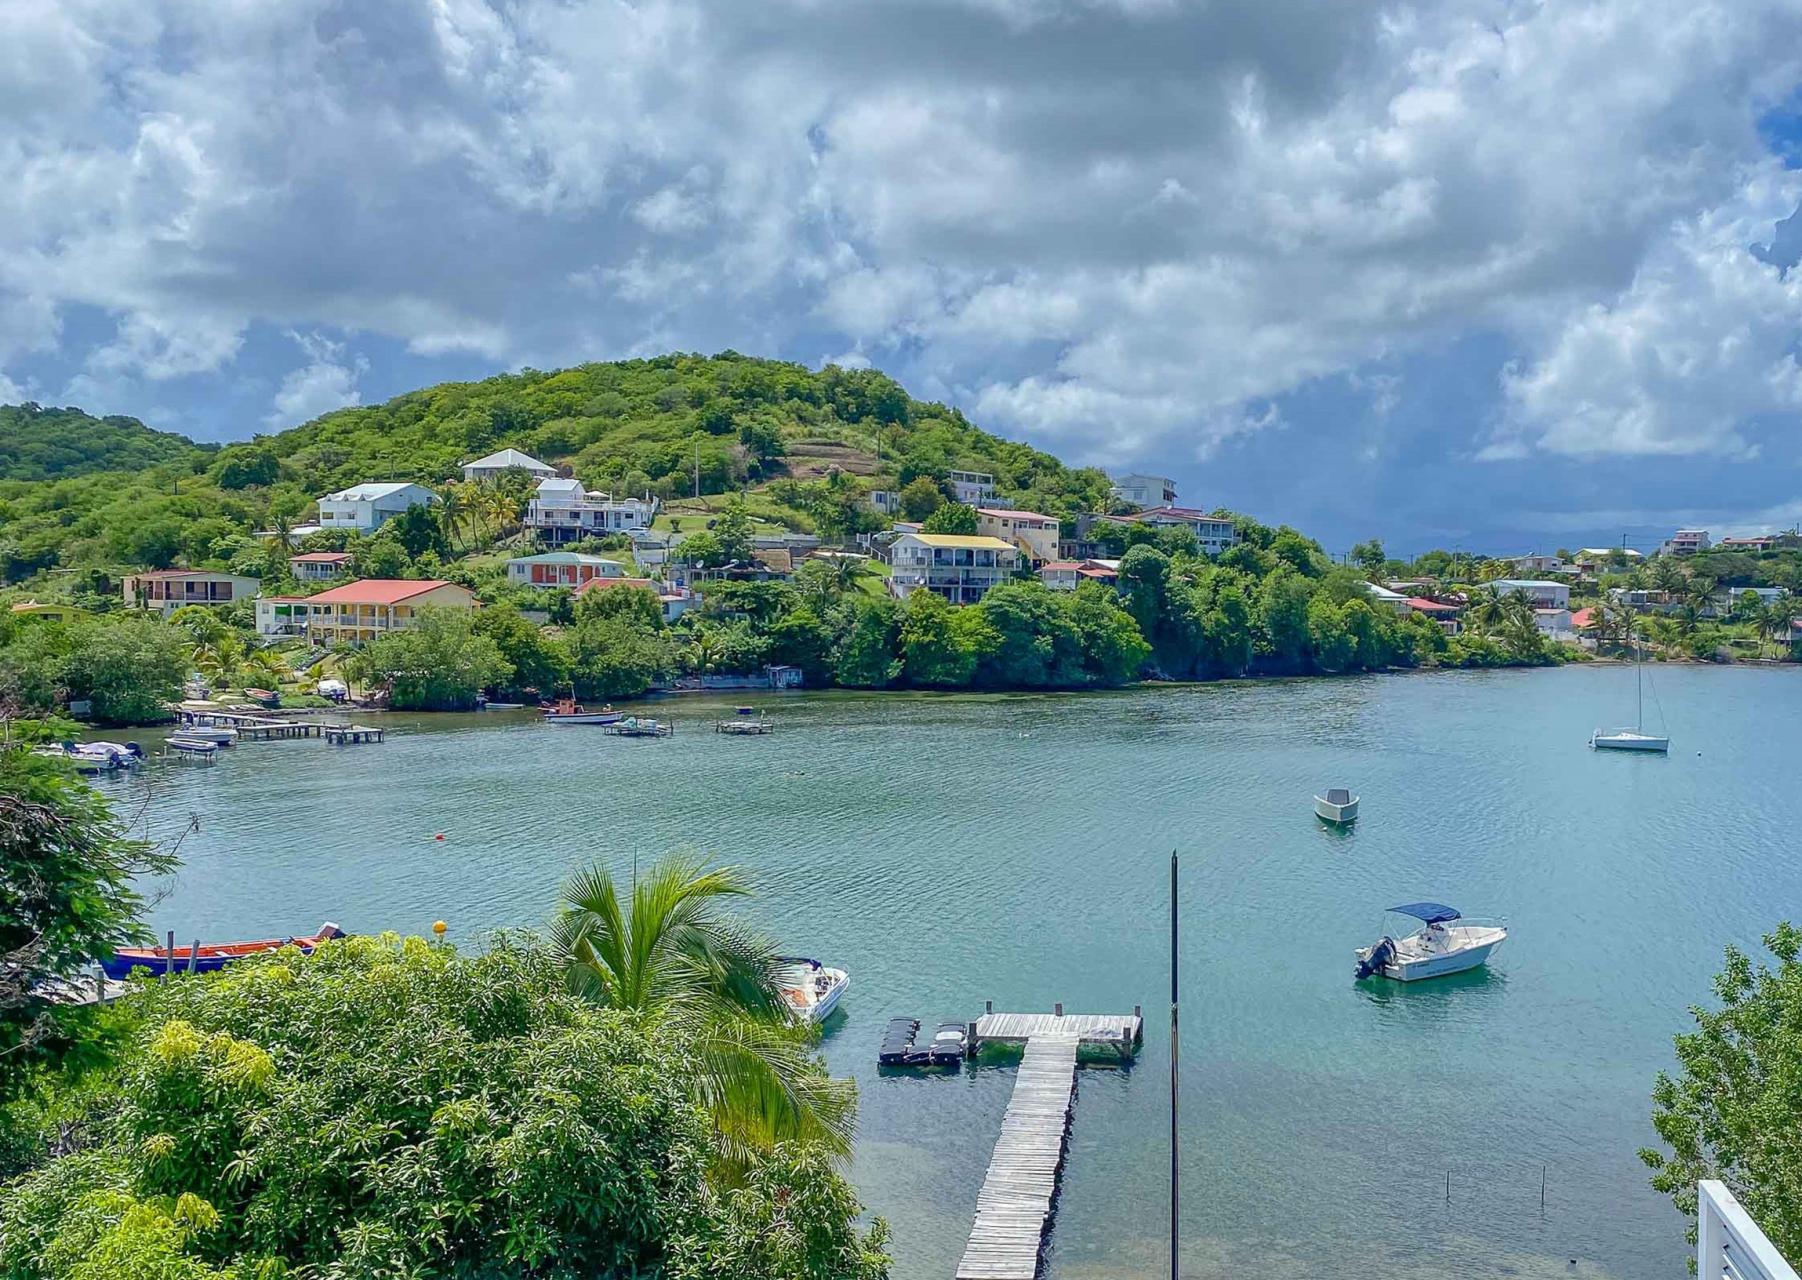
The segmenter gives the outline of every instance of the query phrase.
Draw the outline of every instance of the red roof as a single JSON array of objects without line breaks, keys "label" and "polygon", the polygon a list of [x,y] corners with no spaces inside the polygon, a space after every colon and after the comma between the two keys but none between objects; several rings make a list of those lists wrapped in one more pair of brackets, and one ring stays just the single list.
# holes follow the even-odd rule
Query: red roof
[{"label": "red roof", "polygon": [[1459,611],[1457,606],[1448,605],[1423,598],[1410,598],[1406,601],[1410,607],[1417,611],[1431,613],[1455,613]]},{"label": "red roof", "polygon": [[653,586],[653,579],[618,577],[620,578],[593,578],[576,589],[575,595],[580,595],[592,590],[625,586],[649,588]]},{"label": "red roof", "polygon": [[979,514],[996,518],[1028,519],[1057,524],[1056,518],[1039,513],[1021,510],[990,508],[978,508]]},{"label": "red roof", "polygon": [[1041,566],[1040,572],[1051,571],[1073,571],[1081,569],[1085,562],[1075,561],[1055,561],[1048,562]]},{"label": "red roof", "polygon": [[290,557],[290,562],[329,563],[349,562],[353,557],[351,553],[345,552],[320,551],[295,555]]},{"label": "red roof", "polygon": [[1078,570],[1079,575],[1102,580],[1112,580],[1117,579],[1118,575],[1116,571],[1097,567],[1084,567]]},{"label": "red roof", "polygon": [[364,579],[334,588],[308,598],[312,603],[329,604],[371,604],[392,605],[442,587],[458,585],[444,580],[412,580]]},{"label": "red roof", "polygon": [[1587,629],[1592,623],[1595,609],[1590,606],[1572,613],[1572,626],[1577,629]]}]

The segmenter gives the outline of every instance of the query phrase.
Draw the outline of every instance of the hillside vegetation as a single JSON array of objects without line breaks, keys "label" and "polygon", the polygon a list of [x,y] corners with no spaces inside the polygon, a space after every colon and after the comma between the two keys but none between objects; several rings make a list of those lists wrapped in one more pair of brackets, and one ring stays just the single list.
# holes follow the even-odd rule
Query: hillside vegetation
[{"label": "hillside vegetation", "polygon": [[457,477],[458,464],[509,445],[566,468],[592,488],[670,496],[718,493],[763,486],[790,526],[809,529],[851,507],[854,493],[841,484],[830,494],[830,471],[858,477],[855,492],[967,467],[993,472],[1005,498],[1057,514],[1105,503],[1108,483],[1101,471],[1069,469],[1051,455],[979,430],[954,408],[911,399],[893,379],[873,370],[821,369],[727,353],[711,357],[678,354],[547,372],[529,369],[470,383],[448,383],[401,395],[383,404],[343,409],[279,434],[213,450],[125,419],[95,419],[77,410],[24,406],[0,410],[30,429],[5,433],[0,472],[0,579],[12,584],[50,569],[123,569],[231,561],[253,529],[303,518],[318,495],[364,480],[404,480],[439,485]]}]

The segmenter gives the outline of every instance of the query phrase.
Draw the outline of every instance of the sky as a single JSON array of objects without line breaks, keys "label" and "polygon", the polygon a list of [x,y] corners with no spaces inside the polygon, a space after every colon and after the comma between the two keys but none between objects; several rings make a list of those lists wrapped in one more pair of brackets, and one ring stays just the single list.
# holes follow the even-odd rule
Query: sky
[{"label": "sky", "polygon": [[1738,533],[1796,525],[1802,509],[1802,7],[1793,0],[1460,0],[1372,5],[1343,0],[233,0],[9,0],[0,7],[0,397],[130,415],[204,439],[244,438],[434,382],[682,349],[881,367],[919,397],[958,404],[980,425],[1082,463],[1175,476],[1184,502],[1297,525],[1335,550],[1376,535],[1396,554],[1440,546],[1524,552],[1622,541],[1647,549],[1679,523]]}]

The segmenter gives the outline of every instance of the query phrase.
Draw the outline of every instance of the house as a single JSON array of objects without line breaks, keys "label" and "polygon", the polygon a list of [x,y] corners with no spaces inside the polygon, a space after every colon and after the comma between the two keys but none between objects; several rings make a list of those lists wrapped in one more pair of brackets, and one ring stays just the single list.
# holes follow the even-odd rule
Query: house
[{"label": "house", "polygon": [[329,494],[319,500],[320,525],[323,529],[372,532],[388,520],[414,506],[430,505],[440,500],[434,492],[420,485],[409,483],[367,483]]},{"label": "house", "polygon": [[1568,608],[1534,608],[1535,627],[1544,635],[1552,640],[1567,641],[1575,639],[1574,616]]},{"label": "house", "polygon": [[273,638],[303,636],[307,634],[310,596],[259,596],[255,601],[255,631],[260,636]]},{"label": "house", "polygon": [[1693,529],[1680,529],[1660,547],[1660,553],[1681,556],[1693,555],[1710,547],[1710,538],[1707,530]]},{"label": "house", "polygon": [[1193,531],[1204,552],[1217,556],[1238,542],[1234,522],[1228,518],[1213,516],[1200,510],[1174,506],[1161,506],[1147,509],[1132,516],[1120,518],[1126,521],[1160,527],[1188,527]]},{"label": "house", "polygon": [[665,622],[673,622],[698,603],[697,598],[688,590],[672,590],[664,588],[662,584],[652,579],[620,577],[598,577],[590,580],[576,590],[576,596],[580,597],[590,592],[620,587],[637,587],[649,590],[657,594]]},{"label": "house", "polygon": [[899,491],[889,490],[872,490],[867,497],[871,508],[883,515],[891,517],[901,512],[901,501]]},{"label": "house", "polygon": [[1722,587],[1711,599],[1708,611],[1718,616],[1729,614],[1739,607],[1746,594],[1754,595],[1761,605],[1770,605],[1790,594],[1784,587]]},{"label": "house", "polygon": [[1596,576],[1605,572],[1621,572],[1643,562],[1645,558],[1640,551],[1624,548],[1582,548],[1574,554],[1571,564],[1581,574]]},{"label": "house", "polygon": [[91,611],[72,605],[61,603],[46,603],[29,600],[12,604],[9,611],[16,618],[39,618],[53,622],[64,623],[91,618]]},{"label": "house", "polygon": [[1031,512],[1000,508],[978,507],[978,534],[999,538],[1018,547],[1027,555],[1031,564],[1036,565],[1056,560],[1058,556],[1059,524],[1057,518]]},{"label": "house", "polygon": [[891,573],[890,586],[894,594],[904,599],[917,589],[930,589],[958,606],[979,601],[991,587],[1010,579],[1018,566],[1020,553],[1014,546],[998,538],[982,535],[957,535],[906,533],[897,538],[890,550]]},{"label": "house", "polygon": [[623,578],[626,570],[621,562],[592,555],[561,551],[509,559],[506,563],[509,584],[542,588],[579,587],[596,578]]},{"label": "house", "polygon": [[1568,566],[1562,557],[1555,555],[1544,555],[1535,554],[1512,557],[1510,561],[1516,571],[1523,574],[1565,572]]},{"label": "house", "polygon": [[427,607],[469,609],[477,607],[474,593],[462,586],[442,580],[361,579],[307,598],[307,636],[318,645],[362,644],[414,624],[419,610]]},{"label": "house", "polygon": [[1166,477],[1136,474],[1128,474],[1111,478],[1111,495],[1118,501],[1142,508],[1173,506],[1178,501],[1175,480]]},{"label": "house", "polygon": [[1565,583],[1544,580],[1508,578],[1495,580],[1486,584],[1504,596],[1517,593],[1525,595],[1535,609],[1568,609],[1569,604],[1570,586]]},{"label": "house", "polygon": [[1459,606],[1447,604],[1422,597],[1408,597],[1406,601],[1408,608],[1411,612],[1422,614],[1434,622],[1449,636],[1456,636],[1462,632],[1461,615],[1462,611]]},{"label": "house", "polygon": [[951,470],[949,477],[955,500],[960,503],[974,506],[995,497],[996,489],[993,474],[959,470]]},{"label": "house", "polygon": [[289,558],[290,569],[296,581],[327,581],[337,577],[348,575],[352,570],[353,557],[351,553],[338,551],[321,551],[299,554]]},{"label": "house", "polygon": [[641,499],[615,499],[606,493],[585,491],[580,481],[554,477],[541,480],[522,520],[525,527],[534,530],[545,543],[554,546],[583,539],[648,529],[656,515],[657,502],[648,495]]},{"label": "house", "polygon": [[1373,582],[1366,581],[1362,585],[1374,604],[1388,608],[1398,615],[1404,615],[1410,612],[1410,597]]},{"label": "house", "polygon": [[511,470],[521,470],[540,477],[552,477],[557,474],[554,468],[516,449],[506,448],[461,466],[465,480],[471,482],[490,481]]},{"label": "house", "polygon": [[1762,552],[1771,550],[1776,544],[1776,538],[1770,534],[1746,537],[1724,537],[1714,544],[1716,548],[1726,551],[1741,551]]},{"label": "house", "polygon": [[1084,581],[1093,581],[1112,586],[1118,582],[1119,560],[1088,559],[1078,561],[1074,560],[1054,561],[1042,565],[1038,572],[1039,579],[1051,590],[1073,590]]},{"label": "house", "polygon": [[254,597],[261,583],[256,578],[217,572],[179,569],[164,569],[126,576],[123,581],[123,599],[128,608],[156,609],[165,615],[180,607],[190,604],[228,604]]}]

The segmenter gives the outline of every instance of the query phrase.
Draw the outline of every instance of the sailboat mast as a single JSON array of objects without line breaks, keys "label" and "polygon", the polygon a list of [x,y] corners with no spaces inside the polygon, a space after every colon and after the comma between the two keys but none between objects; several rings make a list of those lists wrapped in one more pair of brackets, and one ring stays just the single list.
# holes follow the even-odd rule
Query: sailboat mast
[{"label": "sailboat mast", "polygon": [[1636,732],[1643,732],[1643,652],[1636,644],[1636,692],[1637,696],[1636,717]]}]

